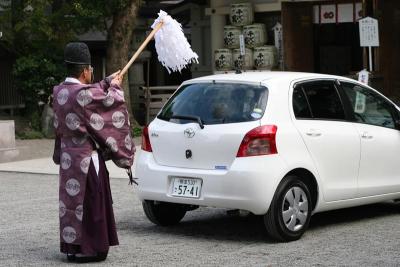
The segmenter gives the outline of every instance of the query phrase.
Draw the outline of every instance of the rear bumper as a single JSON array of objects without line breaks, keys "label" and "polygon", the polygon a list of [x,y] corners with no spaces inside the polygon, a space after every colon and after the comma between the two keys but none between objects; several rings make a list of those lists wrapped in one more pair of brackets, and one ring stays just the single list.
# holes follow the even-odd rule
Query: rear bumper
[{"label": "rear bumper", "polygon": [[[268,210],[270,204],[278,184],[284,175],[285,165],[278,155],[273,155],[245,158],[236,158],[229,170],[211,170],[180,168],[164,166],[158,165],[155,161],[152,153],[141,151],[136,163],[136,175],[139,179],[138,193],[140,200],[152,200],[185,204],[223,208],[246,210],[258,215],[265,214]],[[171,196],[171,185],[172,177],[181,177],[198,178],[202,180],[202,187],[199,199],[177,197]]]}]

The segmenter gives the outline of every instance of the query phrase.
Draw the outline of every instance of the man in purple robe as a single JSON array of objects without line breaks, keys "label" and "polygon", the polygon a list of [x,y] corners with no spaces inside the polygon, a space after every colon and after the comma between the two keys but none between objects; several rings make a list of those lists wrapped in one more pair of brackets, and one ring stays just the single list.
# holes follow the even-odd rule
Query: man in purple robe
[{"label": "man in purple robe", "polygon": [[53,159],[55,163],[60,165],[59,205],[61,252],[66,253],[68,261],[84,262],[105,260],[110,246],[118,245],[118,241],[112,205],[112,200],[109,182],[109,176],[104,160],[111,159],[119,167],[129,170],[132,165],[135,148],[130,133],[129,117],[124,98],[123,91],[120,86],[122,78],[116,73],[97,83],[92,84],[93,74],[89,49],[84,43],[68,43],[65,49],[64,54],[68,72],[68,76],[65,81],[53,89],[53,106],[55,113],[54,124],[56,131],[56,138]]}]

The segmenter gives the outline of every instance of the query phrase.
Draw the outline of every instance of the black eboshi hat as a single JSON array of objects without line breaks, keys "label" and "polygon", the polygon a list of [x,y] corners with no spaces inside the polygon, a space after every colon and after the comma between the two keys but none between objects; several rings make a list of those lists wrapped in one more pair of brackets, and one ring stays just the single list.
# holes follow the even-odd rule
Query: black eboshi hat
[{"label": "black eboshi hat", "polygon": [[64,59],[65,63],[69,64],[86,65],[90,65],[91,63],[91,57],[90,52],[88,47],[85,43],[79,42],[71,42],[66,45],[64,52]]}]

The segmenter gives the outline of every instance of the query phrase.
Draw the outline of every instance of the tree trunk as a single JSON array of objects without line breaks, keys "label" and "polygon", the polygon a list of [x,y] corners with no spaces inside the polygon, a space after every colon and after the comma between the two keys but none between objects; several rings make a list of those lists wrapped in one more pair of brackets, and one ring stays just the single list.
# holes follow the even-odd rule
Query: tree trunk
[{"label": "tree trunk", "polygon": [[[141,0],[130,0],[128,4],[121,10],[114,15],[112,24],[108,32],[108,40],[106,64],[107,75],[122,69],[129,60],[129,54],[133,38],[133,34],[136,24],[138,10]],[[129,88],[128,75],[126,74],[124,78],[122,86],[124,89],[125,100],[128,108],[130,120],[132,125],[138,125],[132,114],[132,110]]]}]

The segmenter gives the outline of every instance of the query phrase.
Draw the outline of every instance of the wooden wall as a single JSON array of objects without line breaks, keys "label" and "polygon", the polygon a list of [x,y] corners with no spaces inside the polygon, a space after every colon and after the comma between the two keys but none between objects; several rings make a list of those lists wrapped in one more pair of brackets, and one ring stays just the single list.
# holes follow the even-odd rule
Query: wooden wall
[{"label": "wooden wall", "polygon": [[377,3],[377,8],[375,13],[379,21],[380,38],[379,57],[379,68],[384,80],[384,93],[394,99],[400,100],[400,0],[379,0]]},{"label": "wooden wall", "polygon": [[294,71],[314,72],[314,51],[313,28],[313,12],[312,3],[308,2],[295,3],[293,2],[282,2],[282,14],[281,12],[283,29],[284,63],[284,70]]},{"label": "wooden wall", "polygon": [[16,107],[23,107],[23,102],[22,97],[18,93],[13,86],[12,67],[15,60],[9,55],[5,55],[3,54],[0,58],[0,109],[8,109]]}]

